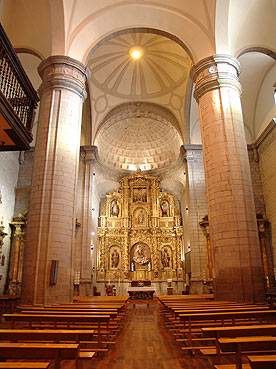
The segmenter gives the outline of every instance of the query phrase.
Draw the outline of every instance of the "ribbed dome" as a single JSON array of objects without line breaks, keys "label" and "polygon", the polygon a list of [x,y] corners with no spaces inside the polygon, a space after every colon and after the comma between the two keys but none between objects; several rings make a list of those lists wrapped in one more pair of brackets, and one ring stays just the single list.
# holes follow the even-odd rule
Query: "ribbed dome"
[{"label": "ribbed dome", "polygon": [[[100,45],[91,58],[89,64],[93,83],[97,85],[100,89],[118,97],[132,99],[151,98],[163,95],[174,89],[180,84],[185,84],[190,63],[189,57],[183,48],[175,42],[163,36],[147,33],[132,33],[118,36]],[[134,47],[138,47],[143,54],[140,59],[134,60],[130,55],[131,51]]]}]

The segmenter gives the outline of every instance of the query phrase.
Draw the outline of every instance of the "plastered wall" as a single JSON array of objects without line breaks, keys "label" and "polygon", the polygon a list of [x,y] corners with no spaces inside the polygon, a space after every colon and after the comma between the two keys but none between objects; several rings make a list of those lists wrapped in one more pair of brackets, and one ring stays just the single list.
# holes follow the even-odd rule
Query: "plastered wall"
[{"label": "plastered wall", "polygon": [[10,251],[10,245],[11,229],[9,225],[14,215],[15,193],[17,182],[19,167],[19,152],[0,152],[0,189],[2,196],[0,207],[0,222],[3,222],[4,232],[8,234],[4,239],[4,243],[2,249],[2,253],[0,256],[0,294],[4,294],[7,279],[8,267]]}]

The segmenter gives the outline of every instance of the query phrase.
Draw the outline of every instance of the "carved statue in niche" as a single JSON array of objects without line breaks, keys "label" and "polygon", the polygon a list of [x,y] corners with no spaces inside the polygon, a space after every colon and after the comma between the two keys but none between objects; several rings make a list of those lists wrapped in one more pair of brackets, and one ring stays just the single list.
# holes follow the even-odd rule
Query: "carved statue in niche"
[{"label": "carved statue in niche", "polygon": [[114,200],[111,205],[111,215],[117,217],[118,217],[119,213],[119,206],[117,202],[117,200]]},{"label": "carved statue in niche", "polygon": [[138,193],[135,189],[133,195],[133,202],[137,202],[138,200]]},{"label": "carved statue in niche", "polygon": [[171,252],[170,248],[166,247],[165,246],[161,252],[161,262],[163,267],[166,268],[171,267]]},{"label": "carved statue in niche", "polygon": [[137,214],[136,219],[135,217],[136,224],[144,224],[144,214],[143,210],[140,210]]},{"label": "carved statue in niche", "polygon": [[133,195],[133,202],[141,201],[142,202],[147,202],[147,192],[145,188],[134,188]]},{"label": "carved statue in niche", "polygon": [[148,269],[148,265],[150,262],[150,251],[148,246],[147,245],[140,242],[138,243],[132,247],[132,253],[131,251],[132,257],[131,264],[134,263],[134,265],[132,265],[132,268],[138,269],[142,268],[143,269]]},{"label": "carved statue in niche", "polygon": [[162,201],[161,205],[162,217],[168,217],[169,215],[169,205],[167,201]]},{"label": "carved statue in niche", "polygon": [[118,248],[114,248],[110,250],[110,264],[111,268],[118,268],[120,260],[120,255],[117,249]]},{"label": "carved statue in niche", "polygon": [[147,196],[146,191],[144,191],[142,196],[142,200],[143,202],[147,202]]}]

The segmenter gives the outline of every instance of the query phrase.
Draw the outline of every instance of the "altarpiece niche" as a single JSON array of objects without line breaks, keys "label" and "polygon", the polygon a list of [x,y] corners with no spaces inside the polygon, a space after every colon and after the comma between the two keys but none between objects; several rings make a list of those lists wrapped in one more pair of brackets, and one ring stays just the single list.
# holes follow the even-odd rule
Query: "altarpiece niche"
[{"label": "altarpiece niche", "polygon": [[183,253],[183,233],[182,220],[173,195],[169,192],[160,188],[158,178],[138,172],[120,180],[120,189],[109,193],[106,197],[99,219],[97,247],[97,282],[109,280],[116,281],[146,280],[165,281],[169,278],[176,280],[183,280],[184,276],[182,257]]}]

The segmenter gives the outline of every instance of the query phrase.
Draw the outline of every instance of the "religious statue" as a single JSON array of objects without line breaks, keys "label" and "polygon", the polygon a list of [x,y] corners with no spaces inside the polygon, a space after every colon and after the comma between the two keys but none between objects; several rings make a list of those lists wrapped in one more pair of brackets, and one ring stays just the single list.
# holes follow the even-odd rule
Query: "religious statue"
[{"label": "religious statue", "polygon": [[162,252],[161,253],[161,260],[163,267],[170,267],[170,256],[167,248],[164,248]]},{"label": "religious statue", "polygon": [[162,216],[164,217],[168,217],[168,203],[165,201],[164,200],[161,204]]},{"label": "religious statue", "polygon": [[133,261],[137,263],[142,265],[148,263],[148,258],[145,254],[144,247],[143,245],[139,243],[136,247],[134,252]]},{"label": "religious statue", "polygon": [[142,210],[140,210],[136,218],[136,223],[139,224],[144,224],[144,214]]},{"label": "religious statue", "polygon": [[119,206],[116,200],[115,200],[113,204],[112,202],[112,209],[111,214],[114,216],[118,217],[119,213]]},{"label": "religious statue", "polygon": [[147,195],[145,191],[144,191],[142,196],[142,200],[143,202],[147,202]]},{"label": "religious statue", "polygon": [[117,250],[115,248],[113,252],[112,251],[111,260],[111,267],[113,268],[117,268],[119,264],[119,254]]}]

